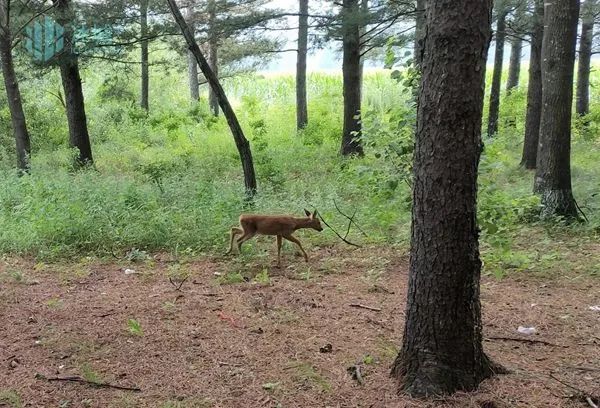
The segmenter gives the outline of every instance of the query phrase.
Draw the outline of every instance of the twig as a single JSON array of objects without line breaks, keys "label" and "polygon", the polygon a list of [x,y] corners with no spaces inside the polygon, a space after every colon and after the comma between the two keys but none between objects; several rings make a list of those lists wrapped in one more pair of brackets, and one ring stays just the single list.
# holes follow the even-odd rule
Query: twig
[{"label": "twig", "polygon": [[383,310],[380,308],[373,307],[355,303],[350,304],[351,307],[360,308],[379,312]]},{"label": "twig", "polygon": [[587,402],[592,408],[598,408],[598,405],[593,402],[592,397],[595,399],[599,399],[598,397],[594,396],[587,392],[574,386],[563,381],[554,376],[550,372],[549,377],[565,386],[577,392],[581,398]]},{"label": "twig", "polygon": [[577,366],[567,365],[569,366],[565,366],[565,368],[576,370],[591,372],[600,371],[600,368],[591,367],[583,366]]},{"label": "twig", "polygon": [[527,343],[534,344],[542,344],[550,346],[557,347],[568,348],[568,346],[555,344],[541,340],[526,339],[507,337],[497,336],[493,336],[491,337],[487,337],[488,340],[498,340],[511,341]]},{"label": "twig", "polygon": [[368,237],[368,236],[364,231],[354,220],[354,215],[356,214],[356,210],[354,213],[352,217],[349,217],[343,212],[341,210],[338,206],[336,201],[334,198],[333,202],[336,209],[339,213],[349,219],[350,219],[351,223],[355,225],[360,232],[366,237]]},{"label": "twig", "polygon": [[177,284],[173,281],[171,277],[169,277],[169,282],[174,286],[176,291],[180,291],[183,285],[188,279],[188,277],[185,277],[182,281]]},{"label": "twig", "polygon": [[79,376],[53,377],[47,377],[41,374],[37,374],[35,378],[42,379],[51,382],[57,381],[74,382],[83,384],[95,387],[104,388],[108,388],[138,392],[142,389],[138,387],[130,387],[100,382],[89,381]]},{"label": "twig", "polygon": [[351,376],[354,379],[361,385],[365,384],[364,383],[360,367],[361,366],[357,364],[352,366],[348,367],[347,371]]},{"label": "twig", "polygon": [[218,363],[219,366],[225,366],[240,367],[243,365],[241,364],[235,363],[231,363],[220,361]]},{"label": "twig", "polygon": [[361,246],[357,244],[351,242],[344,238],[333,228],[329,225],[323,217],[324,216],[320,215],[319,216],[325,225],[331,229],[342,241],[349,245],[354,246],[358,248],[361,248]]}]

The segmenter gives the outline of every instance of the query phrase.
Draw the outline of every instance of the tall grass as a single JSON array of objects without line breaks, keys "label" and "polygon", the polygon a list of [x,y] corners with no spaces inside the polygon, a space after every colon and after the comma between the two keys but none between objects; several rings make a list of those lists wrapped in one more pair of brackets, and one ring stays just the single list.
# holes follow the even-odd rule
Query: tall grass
[{"label": "tall grass", "polygon": [[[370,236],[351,239],[373,244],[406,244],[409,238],[411,194],[405,159],[390,154],[390,143],[399,143],[401,148],[410,151],[413,113],[407,92],[385,72],[372,73],[365,77],[363,117],[367,146],[365,158],[343,161],[338,157],[342,112],[341,76],[314,73],[309,76],[309,127],[297,134],[295,127],[294,77],[250,75],[226,81],[226,87],[247,137],[251,140],[260,189],[253,208],[245,208],[239,159],[225,120],[211,117],[205,99],[195,104],[188,100],[184,73],[154,73],[150,115],[137,109],[135,84],[130,77],[113,74],[106,68],[85,72],[87,109],[96,165],[94,170],[73,173],[69,167],[71,152],[66,145],[67,131],[60,101],[46,91],[59,87],[56,76],[37,79],[23,84],[27,113],[33,141],[32,174],[19,178],[12,169],[12,141],[8,137],[0,138],[0,253],[32,254],[43,258],[62,258],[84,253],[106,254],[131,248],[212,253],[224,250],[227,232],[241,211],[301,213],[303,208],[317,207],[327,221],[344,230],[346,220],[335,210],[334,201],[348,212],[357,211],[357,219]],[[514,126],[504,120],[497,138],[487,141],[481,167],[480,214],[484,240],[492,244],[523,223],[533,221],[537,200],[530,195],[532,174],[518,168],[525,106],[524,89],[503,100],[501,118],[514,117]],[[573,164],[574,185],[577,198],[592,220],[582,231],[595,235],[600,227],[598,184],[598,137],[588,133],[575,136]],[[333,243],[338,239],[328,230],[321,235],[309,234],[314,243]],[[8,134],[8,111],[2,107],[0,116],[4,134]],[[593,104],[593,116],[600,114],[599,104]]]}]

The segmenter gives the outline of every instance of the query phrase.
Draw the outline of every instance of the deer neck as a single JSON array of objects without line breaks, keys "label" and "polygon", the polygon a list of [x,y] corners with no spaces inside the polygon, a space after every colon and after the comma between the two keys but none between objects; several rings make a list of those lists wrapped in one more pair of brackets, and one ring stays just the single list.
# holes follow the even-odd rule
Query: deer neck
[{"label": "deer neck", "polygon": [[309,228],[311,221],[309,218],[295,218],[296,223],[295,228],[295,230],[306,228]]}]

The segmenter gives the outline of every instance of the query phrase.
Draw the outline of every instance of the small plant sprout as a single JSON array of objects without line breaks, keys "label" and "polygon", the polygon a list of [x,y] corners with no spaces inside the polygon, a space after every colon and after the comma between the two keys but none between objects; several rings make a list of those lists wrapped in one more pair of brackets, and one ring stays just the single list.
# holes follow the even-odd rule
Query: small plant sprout
[{"label": "small plant sprout", "polygon": [[131,318],[127,320],[127,325],[128,331],[129,333],[135,336],[143,336],[143,330],[141,325],[139,321],[135,319]]}]

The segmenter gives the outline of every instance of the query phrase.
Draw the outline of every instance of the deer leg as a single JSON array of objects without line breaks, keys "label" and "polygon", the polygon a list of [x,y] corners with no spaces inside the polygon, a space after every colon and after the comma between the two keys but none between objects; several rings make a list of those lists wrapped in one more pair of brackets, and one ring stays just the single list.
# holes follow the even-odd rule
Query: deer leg
[{"label": "deer leg", "polygon": [[301,244],[299,240],[294,237],[293,235],[289,234],[287,235],[283,235],[283,239],[284,238],[294,243],[299,247],[301,251],[304,256],[306,262],[308,262],[308,257]]},{"label": "deer leg", "polygon": [[279,268],[281,267],[280,262],[280,256],[282,245],[282,237],[281,235],[277,235],[276,237],[277,241],[277,267]]},{"label": "deer leg", "polygon": [[252,238],[256,235],[256,232],[254,231],[250,232],[248,231],[244,231],[242,236],[237,239],[237,244],[238,252],[242,253],[241,252],[241,247],[242,243]]},{"label": "deer leg", "polygon": [[229,249],[226,253],[226,254],[230,254],[232,251],[233,247],[233,243],[235,236],[242,234],[243,234],[243,230],[242,229],[237,227],[233,227],[230,231],[230,244]]}]

